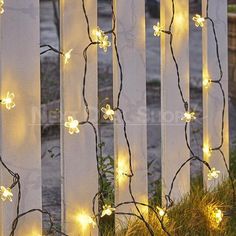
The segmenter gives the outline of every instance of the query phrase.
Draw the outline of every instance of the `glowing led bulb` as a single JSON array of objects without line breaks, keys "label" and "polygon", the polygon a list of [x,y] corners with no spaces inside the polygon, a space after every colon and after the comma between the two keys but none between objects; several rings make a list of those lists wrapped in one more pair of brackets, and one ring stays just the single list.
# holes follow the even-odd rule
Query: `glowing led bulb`
[{"label": "glowing led bulb", "polygon": [[208,78],[204,78],[203,81],[203,87],[207,89],[208,88],[209,88],[212,81]]},{"label": "glowing led bulb", "polygon": [[223,219],[223,215],[224,216],[221,210],[217,208],[215,208],[213,214],[213,216],[215,220],[216,224],[218,224],[218,226]]},{"label": "glowing led bulb", "polygon": [[97,29],[93,31],[93,33],[95,36],[100,48],[104,50],[104,52],[107,52],[108,47],[112,46],[111,45],[111,43],[108,39],[108,37],[98,26]]},{"label": "glowing led bulb", "polygon": [[103,117],[105,120],[110,119],[108,120],[113,121],[114,117],[114,112],[115,114],[114,110],[112,110],[110,105],[108,104],[106,104],[106,107],[102,107],[101,110],[104,114]]},{"label": "glowing led bulb", "polygon": [[208,180],[217,179],[219,177],[220,171],[219,171],[214,168],[212,168],[208,173]]},{"label": "glowing led bulb", "polygon": [[9,110],[15,107],[15,105],[14,101],[13,101],[15,97],[14,93],[7,92],[7,96],[1,100],[1,103],[6,106],[7,109]]},{"label": "glowing led bulb", "polygon": [[190,123],[188,122],[192,122],[191,121],[196,119],[195,113],[193,112],[185,112],[184,115],[183,119],[182,117],[181,120]]},{"label": "glowing led bulb", "polygon": [[96,38],[97,41],[103,40],[101,39],[103,38],[105,34],[104,35],[104,31],[102,31],[98,26],[96,30],[93,30],[93,34]]},{"label": "glowing led bulb", "polygon": [[103,210],[101,216],[102,217],[106,216],[105,215],[109,216],[113,214],[112,213],[117,209],[111,207],[111,205],[104,204],[106,205],[103,206]]},{"label": "glowing led bulb", "polygon": [[3,14],[4,12],[4,0],[0,0],[0,14]]},{"label": "glowing led bulb", "polygon": [[92,226],[94,228],[96,226],[96,222],[93,219],[93,218],[88,215],[84,213],[82,213],[78,215],[77,218],[78,223],[81,225],[82,229],[86,229],[87,227]]},{"label": "glowing led bulb", "polygon": [[161,27],[159,21],[156,26],[155,24],[153,27],[154,32],[154,36],[159,37],[160,36],[162,31],[163,31],[163,27]]},{"label": "glowing led bulb", "polygon": [[192,18],[195,23],[195,26],[198,27],[200,26],[201,27],[205,26],[204,25],[205,19],[198,14],[197,14]]},{"label": "glowing led bulb", "polygon": [[10,200],[8,201],[12,202],[12,200],[13,194],[10,188],[6,188],[3,186],[1,186],[0,189],[0,197],[2,201]]},{"label": "glowing led bulb", "polygon": [[104,36],[102,41],[99,42],[99,47],[105,51],[103,52],[107,52],[108,47],[112,46],[111,45],[111,43],[108,39],[108,36]]},{"label": "glowing led bulb", "polygon": [[159,216],[163,217],[165,215],[165,211],[161,208],[157,206],[156,208],[157,208],[159,215]]},{"label": "glowing led bulb", "polygon": [[206,144],[203,146],[203,152],[205,156],[206,157],[210,157],[212,152],[212,149],[208,146],[210,145]]},{"label": "glowing led bulb", "polygon": [[71,59],[71,54],[73,50],[74,49],[70,49],[69,51],[64,54],[64,64],[68,64],[70,59]]},{"label": "glowing led bulb", "polygon": [[76,133],[76,134],[80,132],[79,127],[78,128],[79,124],[78,120],[74,120],[72,116],[68,116],[68,120],[69,121],[65,122],[65,127],[69,129],[69,133],[72,134]]}]

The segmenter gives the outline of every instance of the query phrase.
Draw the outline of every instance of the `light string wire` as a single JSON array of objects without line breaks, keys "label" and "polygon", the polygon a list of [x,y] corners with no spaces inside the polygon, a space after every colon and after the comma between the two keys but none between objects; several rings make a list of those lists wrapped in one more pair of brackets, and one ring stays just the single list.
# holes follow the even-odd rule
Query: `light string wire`
[{"label": "light string wire", "polygon": [[[138,205],[146,206],[154,212],[161,224],[163,231],[168,235],[170,235],[163,224],[163,220],[164,216],[160,219],[156,210],[150,205],[142,203],[136,201],[132,193],[131,180],[134,175],[132,169],[132,160],[131,149],[128,138],[123,110],[119,106],[123,83],[123,72],[119,57],[118,47],[116,42],[115,23],[115,17],[112,0],[111,2],[113,21],[113,29],[105,33],[112,33],[114,37],[113,38],[117,59],[120,71],[120,89],[118,95],[117,106],[114,110],[120,112],[122,118],[124,129],[124,135],[126,140],[129,153],[130,175],[126,175],[129,177],[129,189],[131,197],[133,201],[119,203],[116,207],[117,208],[123,205],[134,204],[139,214],[124,212],[114,212],[118,215],[126,215],[135,216],[139,219],[144,222],[151,235],[154,235],[150,225],[145,220],[143,216],[139,210]],[[67,236],[66,234],[56,228],[51,214],[47,211],[39,209],[32,209],[26,212],[20,214],[21,188],[20,177],[18,173],[14,173],[5,163],[0,156],[0,162],[3,166],[13,178],[13,182],[9,189],[13,189],[17,184],[18,188],[18,192],[16,212],[16,217],[12,223],[12,229],[10,236],[15,236],[15,231],[18,225],[19,219],[33,212],[40,212],[41,214],[45,214],[49,217],[50,225],[49,231],[47,235],[54,232]],[[214,21],[208,16],[209,0],[207,2],[207,15],[205,19],[209,20],[211,22],[216,45],[216,52],[220,73],[220,77],[218,80],[214,80],[211,82],[218,84],[221,90],[223,98],[222,124],[221,133],[221,142],[219,146],[211,149],[214,151],[219,151],[221,154],[225,164],[232,185],[234,206],[235,204],[235,188],[233,178],[231,174],[222,149],[224,142],[224,121],[226,102],[225,94],[223,88],[221,81],[223,77],[223,73],[220,58],[218,41]],[[86,107],[87,117],[86,121],[80,123],[81,125],[88,124],[92,127],[95,135],[98,175],[101,176],[100,168],[98,164],[98,134],[95,125],[89,121],[89,108],[85,94],[86,83],[87,63],[87,51],[90,46],[98,43],[91,40],[89,22],[84,3],[84,0],[82,0],[84,13],[86,18],[88,30],[88,36],[90,40],[90,44],[84,50],[83,54],[85,61],[85,66],[83,84],[83,93],[84,103]],[[167,214],[168,209],[172,206],[171,194],[173,189],[175,180],[183,167],[190,161],[195,159],[203,163],[211,171],[211,167],[207,162],[202,160],[192,152],[188,139],[188,124],[186,121],[185,128],[185,138],[187,147],[192,155],[189,159],[185,161],[177,171],[172,181],[169,193],[166,198],[171,204],[166,206],[165,214]],[[176,67],[178,82],[178,88],[184,105],[185,111],[188,111],[188,103],[184,98],[182,88],[180,83],[181,81],[178,64],[174,53],[173,44],[172,23],[173,25],[175,14],[175,2],[172,0],[172,19],[169,27],[169,31],[161,31],[170,35],[170,46],[172,57]],[[41,55],[49,51],[52,51],[62,55],[66,55],[49,45],[41,45],[41,48],[47,47],[47,49],[40,53]],[[97,220],[97,216],[95,213],[95,202],[96,197],[102,194],[102,184],[101,189],[95,196],[93,200],[93,211]],[[101,182],[103,182],[101,178]]]},{"label": "light string wire", "polygon": [[236,194],[234,181],[228,165],[226,160],[224,152],[223,153],[222,148],[224,144],[224,134],[225,120],[224,122],[225,117],[226,103],[226,98],[222,83],[223,73],[221,61],[220,59],[219,46],[216,30],[214,21],[213,20],[209,15],[209,0],[207,0],[206,7],[206,15],[205,19],[210,21],[211,25],[212,25],[212,29],[215,43],[216,55],[217,60],[219,69],[219,76],[218,80],[213,80],[210,82],[218,84],[222,94],[223,106],[222,111],[222,115],[221,134],[221,139],[220,144],[218,147],[212,148],[212,151],[219,151],[221,155],[231,183],[232,189],[233,204],[235,207],[236,201]]},{"label": "light string wire", "polygon": [[[114,11],[113,1],[111,1],[112,16],[113,22],[113,26],[112,30],[105,32],[105,34],[112,33],[113,37],[114,46],[118,64],[120,72],[120,86],[118,94],[117,107],[113,109],[120,113],[123,124],[123,129],[129,155],[129,160],[130,174],[125,174],[129,179],[129,193],[133,201],[128,204],[134,204],[138,214],[131,213],[129,214],[137,217],[142,220],[151,235],[155,235],[151,227],[145,219],[140,210],[134,196],[132,189],[132,178],[134,175],[132,165],[132,154],[127,132],[127,126],[123,111],[120,107],[120,99],[122,91],[123,85],[123,71],[120,59],[117,43],[117,39],[115,31],[116,27],[116,19]],[[83,97],[85,108],[86,106],[87,117],[86,121],[82,123],[89,123],[93,128],[95,136],[96,151],[97,167],[101,185],[98,193],[96,193],[93,199],[93,207],[92,207],[94,215],[99,228],[100,213],[98,216],[95,212],[96,198],[102,196],[103,186],[103,175],[101,172],[99,164],[98,143],[98,135],[95,126],[89,120],[89,107],[88,103],[86,99],[86,92],[85,94],[86,87],[87,65],[88,61],[87,56],[87,51],[89,47],[95,44],[98,44],[98,42],[93,42],[90,31],[89,17],[88,17],[86,9],[84,0],[82,0],[83,10],[87,25],[87,29],[88,37],[90,41],[89,45],[85,48],[84,52],[84,57],[85,65],[84,69],[83,86]],[[127,203],[126,201],[125,203],[121,203],[116,206],[115,209]],[[152,209],[158,214],[155,209],[150,206],[148,207]],[[128,214],[119,212],[119,215],[123,214],[126,215]],[[162,223],[160,218],[158,217],[160,223]],[[103,198],[101,198],[103,203],[104,204]],[[100,141],[101,144],[101,140]]]},{"label": "light string wire", "polygon": [[[224,143],[224,122],[226,103],[226,99],[224,90],[221,82],[223,77],[223,72],[220,58],[218,38],[217,37],[214,21],[209,17],[209,0],[207,0],[206,9],[206,15],[205,19],[209,20],[211,23],[215,42],[216,46],[216,53],[218,65],[219,66],[220,76],[218,80],[212,80],[211,82],[219,84],[220,89],[222,93],[223,105],[222,111],[221,132],[221,141],[219,146],[211,149],[213,151],[219,151],[222,157],[231,183],[232,189],[233,204],[235,207],[235,202],[236,198],[234,181],[232,176],[224,154],[222,150],[222,147]],[[173,201],[171,198],[171,194],[173,190],[174,186],[174,182],[175,182],[177,177],[185,165],[192,160],[197,160],[201,162],[210,170],[211,170],[210,164],[206,161],[195,155],[189,144],[188,131],[188,127],[189,123],[186,121],[185,128],[185,138],[186,144],[192,156],[183,163],[177,171],[171,183],[170,189],[168,195],[166,195],[166,209],[165,214],[167,214],[167,210],[173,205]],[[189,107],[188,103],[184,97],[183,92],[181,85],[181,79],[179,71],[179,68],[173,47],[173,39],[172,26],[174,21],[175,15],[175,0],[172,0],[172,16],[171,21],[169,27],[169,31],[162,30],[162,32],[170,35],[170,48],[172,57],[175,64],[178,81],[178,87],[180,94],[182,100],[184,105],[185,111],[187,112],[189,111]]]}]

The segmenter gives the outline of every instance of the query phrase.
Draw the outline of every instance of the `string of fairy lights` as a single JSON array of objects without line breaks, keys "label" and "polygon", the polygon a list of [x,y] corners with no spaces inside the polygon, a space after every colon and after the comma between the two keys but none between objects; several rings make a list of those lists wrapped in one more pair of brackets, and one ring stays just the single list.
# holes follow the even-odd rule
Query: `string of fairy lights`
[{"label": "string of fairy lights", "polygon": [[[97,227],[101,230],[99,224],[100,219],[105,216],[111,216],[112,214],[130,216],[136,217],[144,223],[150,235],[155,235],[153,228],[149,223],[146,216],[140,209],[141,206],[145,207],[155,215],[166,235],[171,235],[168,231],[167,227],[165,223],[168,216],[168,212],[175,202],[170,198],[172,193],[176,179],[184,166],[189,162],[193,160],[199,161],[208,168],[208,181],[219,178],[220,171],[210,165],[207,161],[203,160],[194,153],[190,146],[188,130],[190,122],[197,119],[195,112],[191,110],[182,90],[180,72],[173,45],[174,34],[172,32],[176,12],[175,9],[175,0],[172,0],[172,15],[169,27],[166,31],[159,22],[153,26],[154,36],[158,37],[166,33],[169,37],[169,45],[173,61],[175,65],[178,82],[178,87],[185,111],[181,121],[185,122],[184,135],[187,147],[190,152],[191,157],[184,162],[175,173],[168,193],[166,196],[166,206],[162,208],[158,206],[154,207],[148,204],[136,201],[133,193],[132,182],[134,176],[132,154],[132,148],[128,136],[125,115],[120,105],[120,100],[122,95],[124,74],[117,43],[116,26],[117,23],[113,4],[113,0],[111,0],[111,6],[113,27],[110,31],[105,32],[98,27],[92,31],[90,26],[89,19],[86,9],[85,0],[81,0],[83,11],[87,26],[87,34],[89,41],[88,45],[83,49],[84,67],[82,94],[87,116],[85,120],[80,122],[72,116],[68,116],[64,124],[70,135],[78,134],[82,126],[86,124],[90,125],[94,133],[97,170],[100,182],[99,189],[92,200],[93,206],[92,205],[93,216],[82,213],[78,215],[78,221],[82,227]],[[86,96],[86,89],[88,65],[88,57],[87,53],[91,46],[97,46],[105,52],[110,48],[112,44],[109,40],[109,35],[112,35],[113,41],[113,46],[119,70],[120,78],[120,84],[117,96],[117,103],[113,108],[109,103],[101,107],[101,111],[103,119],[113,121],[116,114],[119,115],[123,124],[123,133],[126,144],[129,157],[128,167],[128,171],[121,168],[117,168],[117,177],[124,177],[128,179],[128,186],[129,194],[132,200],[124,202],[118,203],[114,206],[106,203],[104,197],[104,193],[103,172],[100,167],[99,162],[99,145],[101,145],[101,138],[95,125],[90,121],[90,108]],[[218,40],[214,22],[209,15],[209,0],[206,5],[206,17],[196,14],[193,18],[196,27],[204,27],[206,21],[209,21],[212,27],[216,48],[216,55],[219,68],[219,78],[215,80],[208,78],[203,78],[202,85],[207,90],[213,84],[218,85],[221,91],[223,100],[221,130],[221,140],[219,145],[215,147],[211,147],[205,144],[202,149],[205,157],[211,157],[213,151],[217,151],[221,154],[232,185],[233,205],[235,205],[236,196],[234,182],[232,177],[224,154],[222,150],[224,143],[224,122],[226,103],[226,98],[222,83],[223,73],[220,57]],[[21,183],[19,174],[12,171],[0,156],[0,163],[13,178],[11,187],[0,186],[0,198],[3,202],[8,201],[12,202],[14,198],[12,191],[16,186],[18,189],[16,211],[16,217],[12,223],[10,236],[14,236],[20,219],[34,212],[37,212],[48,216],[50,225],[46,235],[54,233],[67,236],[67,234],[57,229],[51,214],[47,211],[39,209],[32,209],[26,212],[20,213],[21,193]],[[50,51],[57,53],[63,57],[65,67],[72,59],[73,49],[65,52],[56,49],[50,45],[41,45],[40,47],[43,51],[39,54],[42,55]],[[15,108],[15,95],[11,92],[7,92],[6,96],[0,99],[0,103],[8,110]],[[216,207],[210,211],[211,221],[218,226],[223,219],[224,213]],[[118,209],[125,205],[134,206],[137,212],[122,212]],[[0,0],[0,14],[4,14],[4,1]],[[101,200],[102,206],[96,209],[96,199]]]}]

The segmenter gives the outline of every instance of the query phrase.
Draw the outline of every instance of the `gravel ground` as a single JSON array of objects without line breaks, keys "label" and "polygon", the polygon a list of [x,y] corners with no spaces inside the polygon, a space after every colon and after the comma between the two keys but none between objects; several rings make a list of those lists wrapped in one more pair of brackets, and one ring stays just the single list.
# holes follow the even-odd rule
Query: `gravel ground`
[{"label": "gravel ground", "polygon": [[[153,35],[152,26],[156,23],[157,19],[151,18],[147,16],[147,74],[147,93],[148,115],[148,158],[149,162],[154,160],[151,169],[151,173],[150,182],[159,178],[161,169],[160,150],[161,139],[160,132],[160,125],[155,122],[159,117],[160,107],[160,47],[159,42]],[[45,132],[42,141],[42,149],[43,153],[42,160],[43,184],[43,207],[53,213],[59,225],[60,219],[60,157],[51,159],[47,150],[55,146],[59,146],[58,128],[53,127],[53,131]],[[201,92],[199,89],[201,82],[201,51],[199,50],[201,43],[201,32],[191,24],[190,39],[190,56],[194,58],[194,62],[190,63],[191,87],[191,106],[196,109],[200,117],[202,112],[201,102]],[[56,101],[55,104],[59,104],[58,100],[60,96],[59,87],[59,81],[58,58],[53,54],[49,54],[42,57],[41,66],[42,64],[42,103],[46,103]],[[58,40],[54,23],[53,22],[53,14],[51,2],[41,2],[41,44],[51,44],[58,49]],[[101,100],[107,96],[112,97],[112,82],[111,49],[106,56],[99,50],[99,95]],[[106,144],[105,154],[113,154],[112,142],[113,130],[112,125],[104,124],[102,127],[102,135],[103,139]],[[109,7],[105,4],[101,3],[99,6],[99,24],[103,30],[110,29],[109,12]],[[231,144],[236,142],[236,106],[230,102],[230,131]],[[197,122],[191,128],[193,140],[191,142],[194,150],[201,155],[201,150],[196,149],[196,139],[201,145],[202,141],[202,133],[198,130],[202,128],[202,122]],[[191,166],[192,173],[197,174],[202,169],[198,162],[193,162]],[[54,151],[58,154],[58,148]],[[47,223],[46,218],[43,222]]]}]

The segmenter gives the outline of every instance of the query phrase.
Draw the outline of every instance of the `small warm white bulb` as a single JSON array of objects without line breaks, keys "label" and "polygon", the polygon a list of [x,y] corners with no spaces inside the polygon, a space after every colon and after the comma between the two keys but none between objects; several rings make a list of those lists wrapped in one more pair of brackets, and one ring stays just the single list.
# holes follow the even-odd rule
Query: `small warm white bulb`
[{"label": "small warm white bulb", "polygon": [[213,213],[216,222],[217,224],[221,224],[219,223],[223,220],[223,216],[224,216],[221,210],[217,208],[215,208],[214,215]]},{"label": "small warm white bulb", "polygon": [[191,123],[191,121],[196,119],[195,112],[185,112],[184,115],[185,116],[181,118],[181,120],[189,123],[190,121]]},{"label": "small warm white bulb", "polygon": [[6,97],[1,100],[1,104],[5,105],[8,110],[9,110],[15,107],[14,99],[15,97],[14,93],[7,92],[7,93]]},{"label": "small warm white bulb", "polygon": [[210,145],[206,144],[202,147],[204,148],[202,149],[205,156],[206,157],[210,158],[209,157],[211,156],[212,150],[209,146]]},{"label": "small warm white bulb", "polygon": [[203,87],[206,89],[210,87],[212,81],[208,78],[204,78],[203,81]]},{"label": "small warm white bulb", "polygon": [[79,127],[78,128],[79,124],[78,120],[74,120],[72,116],[68,116],[67,120],[68,119],[67,123],[66,121],[65,123],[65,127],[69,129],[69,133],[72,134],[76,133],[74,134],[76,134],[80,132]]},{"label": "small warm white bulb", "polygon": [[117,209],[111,207],[111,205],[104,204],[106,205],[103,206],[103,210],[101,216],[102,217],[106,216],[105,215],[109,216],[113,214],[112,213]]},{"label": "small warm white bulb", "polygon": [[84,213],[82,213],[78,215],[77,218],[78,223],[80,224],[83,229],[86,229],[88,226],[92,226],[94,228],[96,226],[96,222],[93,219],[93,218],[88,215]]},{"label": "small warm white bulb", "polygon": [[104,113],[103,117],[105,120],[110,119],[108,120],[113,121],[115,112],[113,111],[115,110],[112,110],[110,105],[108,104],[106,104],[106,106],[101,108],[101,111]]},{"label": "small warm white bulb", "polygon": [[4,186],[0,186],[0,197],[2,201],[10,200],[8,201],[12,202],[13,194],[11,189],[9,188],[5,188]]},{"label": "small warm white bulb", "polygon": [[100,48],[104,50],[104,52],[107,52],[108,48],[109,47],[111,46],[111,42],[107,39],[109,39],[107,35],[98,27],[97,28],[97,29],[93,31],[94,36],[96,37],[96,41],[97,41]]},{"label": "small warm white bulb", "polygon": [[156,26],[155,24],[153,27],[154,32],[154,36],[159,37],[160,36],[162,31],[163,31],[163,27],[161,27],[159,22],[158,21]]},{"label": "small warm white bulb", "polygon": [[208,180],[218,179],[217,178],[219,177],[220,171],[216,170],[216,168],[211,168],[213,169],[209,170],[208,175]]},{"label": "small warm white bulb", "polygon": [[195,26],[198,27],[200,26],[201,27],[205,26],[204,25],[205,19],[198,14],[197,14],[192,18],[195,23]]},{"label": "small warm white bulb", "polygon": [[70,49],[69,51],[64,54],[64,63],[65,65],[69,63],[69,61],[71,58],[71,54],[73,50],[74,49]]}]

